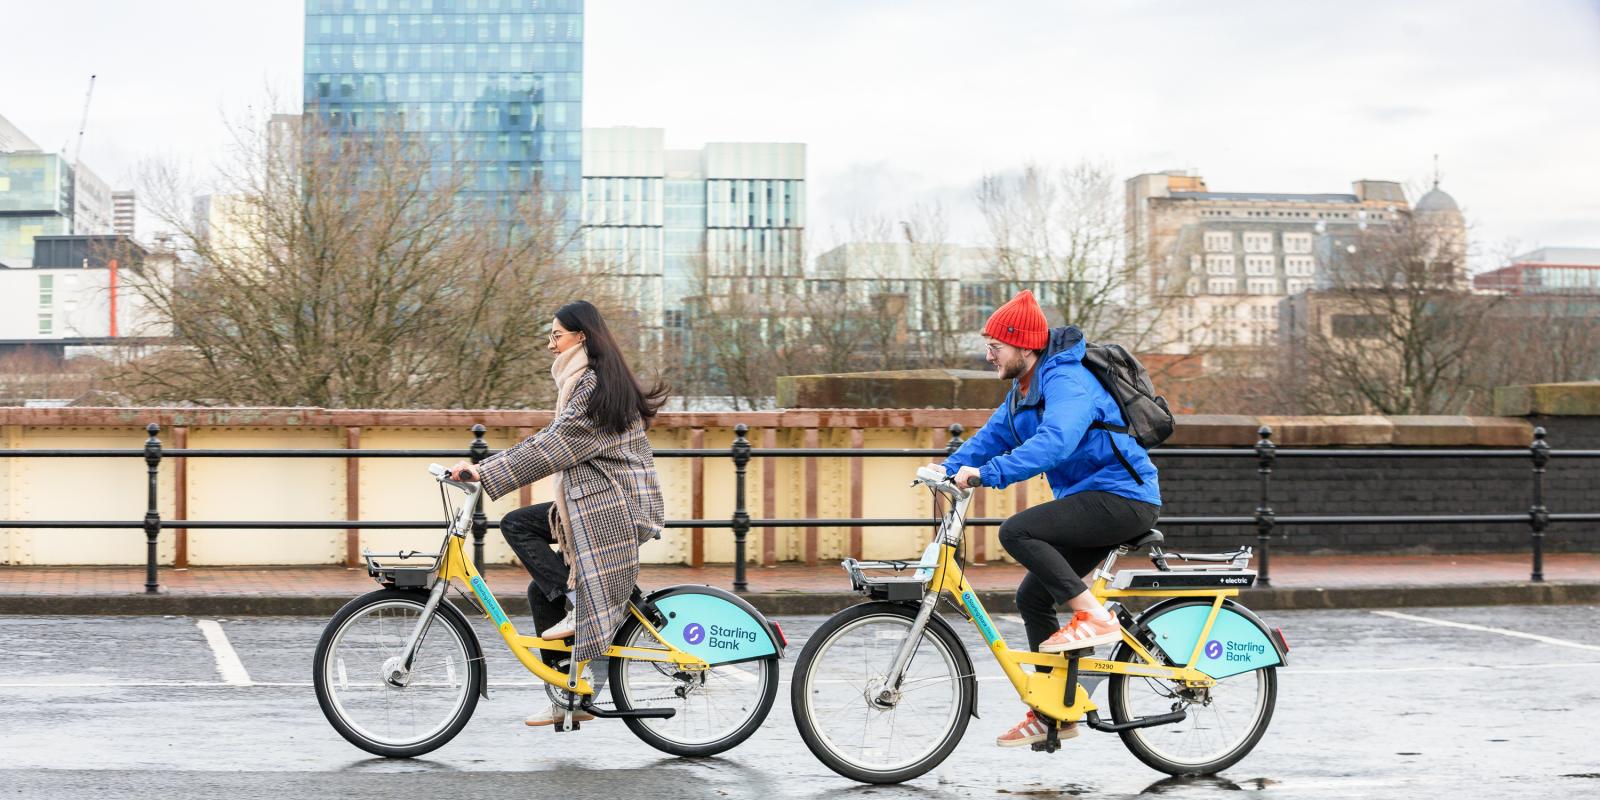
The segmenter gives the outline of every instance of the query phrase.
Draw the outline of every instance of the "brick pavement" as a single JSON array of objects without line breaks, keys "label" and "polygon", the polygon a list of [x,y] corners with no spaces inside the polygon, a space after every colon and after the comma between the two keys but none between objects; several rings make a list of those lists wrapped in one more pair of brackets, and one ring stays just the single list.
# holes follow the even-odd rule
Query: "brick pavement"
[{"label": "brick pavement", "polygon": [[[1531,558],[1526,554],[1470,554],[1373,556],[1274,554],[1271,561],[1272,586],[1282,589],[1444,588],[1527,582]],[[253,568],[249,567],[161,568],[158,578],[164,595],[248,597],[353,596],[375,586],[363,569],[332,566]],[[64,567],[0,566],[0,596],[110,596],[142,593],[145,576],[143,567]],[[835,562],[811,567],[787,563],[774,568],[749,567],[747,576],[752,593],[838,593],[850,589],[842,571]],[[693,582],[731,589],[734,570],[728,564],[698,568],[675,566],[646,566],[640,584],[650,588]],[[1552,584],[1600,584],[1600,553],[1556,553],[1545,558],[1545,579]],[[1005,591],[1015,587],[1025,572],[1016,564],[992,563],[967,569],[969,580],[980,590]],[[527,579],[520,567],[489,567],[486,579],[502,595],[517,595]],[[1122,562],[1144,564],[1143,558]]]}]

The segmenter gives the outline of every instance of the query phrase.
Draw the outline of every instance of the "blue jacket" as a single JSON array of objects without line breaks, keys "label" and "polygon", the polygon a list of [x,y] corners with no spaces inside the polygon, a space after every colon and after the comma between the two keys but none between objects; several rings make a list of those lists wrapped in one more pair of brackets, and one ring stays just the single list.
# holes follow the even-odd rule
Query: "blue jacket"
[{"label": "blue jacket", "polygon": [[[1118,426],[1125,424],[1114,398],[1082,363],[1085,347],[1083,334],[1077,327],[1052,328],[1048,343],[1039,360],[1026,395],[1019,397],[1017,381],[993,416],[944,463],[947,474],[953,475],[960,466],[978,467],[984,487],[1002,488],[1045,472],[1056,499],[1086,491],[1102,491],[1157,505],[1161,503],[1156,470],[1145,451],[1131,435],[1089,427],[1096,421]],[[1113,451],[1114,444],[1143,483],[1135,479]]]}]

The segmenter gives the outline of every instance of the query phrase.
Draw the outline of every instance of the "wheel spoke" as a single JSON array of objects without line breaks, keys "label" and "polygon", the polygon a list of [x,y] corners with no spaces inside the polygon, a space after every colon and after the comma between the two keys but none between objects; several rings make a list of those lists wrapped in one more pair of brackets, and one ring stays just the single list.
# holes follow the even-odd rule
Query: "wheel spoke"
[{"label": "wheel spoke", "polygon": [[[377,601],[344,619],[332,632],[318,668],[333,717],[360,740],[381,748],[408,748],[430,742],[457,722],[469,708],[475,687],[471,674],[477,669],[463,634],[452,623],[431,619],[419,639],[410,672],[402,687],[388,685],[383,666],[401,653],[421,614],[421,603],[408,598]],[[339,681],[338,672],[341,662],[350,681]]]},{"label": "wheel spoke", "polygon": [[[822,639],[796,669],[795,717],[814,734],[813,749],[838,771],[841,764],[850,770],[876,774],[926,771],[965,721],[965,690],[972,677],[959,668],[951,647],[930,631],[924,631],[915,646],[897,691],[887,691],[887,672],[910,631],[912,619],[895,612],[850,619],[829,632],[827,623],[816,635]],[[880,708],[873,699],[886,691],[892,705]]]}]

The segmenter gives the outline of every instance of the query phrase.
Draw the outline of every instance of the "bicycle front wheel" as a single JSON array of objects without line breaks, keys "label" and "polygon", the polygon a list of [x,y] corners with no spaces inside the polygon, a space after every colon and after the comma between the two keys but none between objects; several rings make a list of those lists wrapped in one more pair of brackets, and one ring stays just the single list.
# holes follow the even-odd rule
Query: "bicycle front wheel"
[{"label": "bicycle front wheel", "polygon": [[332,726],[351,743],[368,752],[385,757],[411,757],[430,752],[448,742],[467,724],[476,705],[483,667],[470,640],[474,633],[456,615],[437,609],[422,634],[410,669],[397,677],[392,672],[425,607],[426,594],[384,588],[355,599],[341,609],[324,630],[315,652],[313,675],[318,702]]},{"label": "bicycle front wheel", "polygon": [[[1108,695],[1113,719],[1118,722],[1184,710],[1188,717],[1177,723],[1123,731],[1119,734],[1127,748],[1148,767],[1173,775],[1211,775],[1233,765],[1246,756],[1262,738],[1271,720],[1275,704],[1277,685],[1275,667],[1264,667],[1218,680],[1215,686],[1205,689],[1187,689],[1177,683],[1153,678],[1115,674],[1108,679]],[[1180,602],[1155,609],[1140,620],[1146,622],[1195,603],[1210,605],[1210,600]],[[1119,644],[1112,656],[1113,660],[1142,663],[1125,643]]]},{"label": "bicycle front wheel", "polygon": [[[677,711],[672,718],[625,718],[625,723],[635,735],[658,750],[683,757],[704,757],[721,753],[743,742],[759,728],[775,701],[778,682],[778,663],[775,657],[715,665],[698,672],[681,671],[670,663],[624,658],[610,658],[610,693],[617,710],[668,707]],[[636,618],[630,617],[620,630],[614,642],[630,648],[663,649],[661,644]]]},{"label": "bicycle front wheel", "polygon": [[814,754],[831,769],[848,778],[867,783],[896,783],[918,777],[942,762],[959,743],[966,728],[977,686],[961,643],[947,627],[934,619],[921,632],[900,685],[892,687],[885,682],[900,646],[909,638],[917,609],[890,603],[865,603],[844,610],[822,624],[808,642],[798,660],[791,688],[792,708],[800,735]]}]

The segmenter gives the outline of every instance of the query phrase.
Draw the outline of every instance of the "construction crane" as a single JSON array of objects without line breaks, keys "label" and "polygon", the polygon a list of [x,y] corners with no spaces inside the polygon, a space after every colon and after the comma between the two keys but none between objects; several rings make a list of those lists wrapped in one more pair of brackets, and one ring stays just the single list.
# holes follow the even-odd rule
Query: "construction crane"
[{"label": "construction crane", "polygon": [[71,221],[69,233],[76,234],[77,218],[77,205],[76,198],[82,145],[95,83],[96,75],[91,74],[85,99],[73,154],[72,167],[72,195]]}]

